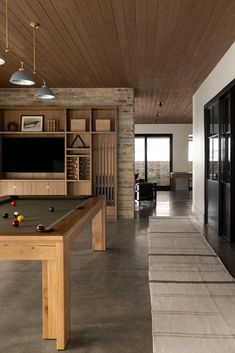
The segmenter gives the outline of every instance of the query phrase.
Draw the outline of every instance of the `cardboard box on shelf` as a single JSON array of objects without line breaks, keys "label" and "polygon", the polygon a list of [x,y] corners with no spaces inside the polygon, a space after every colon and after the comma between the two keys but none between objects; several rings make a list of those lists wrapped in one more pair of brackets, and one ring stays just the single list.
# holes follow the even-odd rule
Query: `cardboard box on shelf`
[{"label": "cardboard box on shelf", "polygon": [[70,130],[73,131],[86,131],[86,120],[84,119],[71,119],[70,122]]},{"label": "cardboard box on shelf", "polygon": [[110,131],[110,119],[96,119],[96,131]]}]

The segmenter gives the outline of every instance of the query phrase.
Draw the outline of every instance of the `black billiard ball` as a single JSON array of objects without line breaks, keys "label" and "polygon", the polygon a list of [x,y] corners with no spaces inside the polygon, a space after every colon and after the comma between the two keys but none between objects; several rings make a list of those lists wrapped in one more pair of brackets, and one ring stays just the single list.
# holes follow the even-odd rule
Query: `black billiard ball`
[{"label": "black billiard ball", "polygon": [[9,215],[7,212],[4,212],[2,215],[3,218],[6,219],[10,216]]},{"label": "black billiard ball", "polygon": [[12,224],[14,227],[18,227],[19,225],[19,224],[18,220],[14,220],[12,223]]},{"label": "black billiard ball", "polygon": [[54,212],[54,207],[52,206],[51,207],[50,206],[48,210],[50,211],[48,212]]},{"label": "black billiard ball", "polygon": [[11,204],[11,206],[15,207],[16,205],[16,201],[12,201]]},{"label": "black billiard ball", "polygon": [[37,231],[39,232],[43,232],[45,227],[43,224],[38,224],[36,228]]}]

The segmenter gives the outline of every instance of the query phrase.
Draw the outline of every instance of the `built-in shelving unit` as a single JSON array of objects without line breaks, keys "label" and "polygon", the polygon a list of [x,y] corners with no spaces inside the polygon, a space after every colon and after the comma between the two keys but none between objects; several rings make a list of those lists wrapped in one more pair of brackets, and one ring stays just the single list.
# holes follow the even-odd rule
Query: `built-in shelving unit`
[{"label": "built-in shelving unit", "polygon": [[[116,155],[117,145],[117,107],[6,107],[0,108],[0,147],[2,139],[16,136],[24,138],[31,137],[63,137],[64,141],[64,173],[4,173],[0,163],[0,194],[33,194],[37,195],[41,194],[62,195],[87,195],[91,194],[100,195],[105,195],[107,202],[107,212],[109,216],[117,218],[117,159]],[[22,116],[43,116],[43,122],[42,131],[21,131],[22,120]]]}]

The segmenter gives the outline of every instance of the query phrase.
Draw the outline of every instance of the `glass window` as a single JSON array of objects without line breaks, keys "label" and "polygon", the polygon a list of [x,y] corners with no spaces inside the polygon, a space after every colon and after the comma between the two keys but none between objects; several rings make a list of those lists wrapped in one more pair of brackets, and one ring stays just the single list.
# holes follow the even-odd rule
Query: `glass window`
[{"label": "glass window", "polygon": [[147,159],[149,162],[152,161],[170,161],[170,149],[169,138],[148,138],[147,141]]},{"label": "glass window", "polygon": [[157,138],[147,137],[147,169],[148,181],[151,182],[157,183],[158,186],[168,186],[170,183],[170,137],[155,137]]},{"label": "glass window", "polygon": [[145,138],[135,138],[135,179],[145,179]]},{"label": "glass window", "polygon": [[[149,136],[147,135],[143,137],[135,137],[135,178],[141,179],[145,179],[145,175],[147,177],[147,181],[150,182],[157,183],[158,186],[170,186],[170,164],[171,166],[170,158],[171,158],[170,154],[171,138],[167,136],[155,136],[157,135]],[[144,150],[146,145],[146,151]]]}]

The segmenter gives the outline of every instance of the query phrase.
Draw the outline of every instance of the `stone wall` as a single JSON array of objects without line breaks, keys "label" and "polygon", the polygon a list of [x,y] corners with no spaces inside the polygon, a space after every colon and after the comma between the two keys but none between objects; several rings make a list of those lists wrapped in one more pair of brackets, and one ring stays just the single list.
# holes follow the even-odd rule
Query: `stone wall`
[{"label": "stone wall", "polygon": [[12,88],[8,89],[0,89],[0,106],[48,106],[72,106],[117,106],[118,108],[118,217],[123,218],[134,218],[134,89],[130,88],[57,88],[53,90],[56,95],[56,99],[52,101],[40,100],[34,98],[34,94],[37,89],[33,88]]}]

